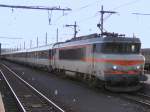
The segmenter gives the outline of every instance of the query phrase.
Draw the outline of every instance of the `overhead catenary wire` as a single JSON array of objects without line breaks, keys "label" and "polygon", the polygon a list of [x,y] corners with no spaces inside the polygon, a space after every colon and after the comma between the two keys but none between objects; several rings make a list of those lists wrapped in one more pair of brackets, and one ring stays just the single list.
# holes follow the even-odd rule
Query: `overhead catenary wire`
[{"label": "overhead catenary wire", "polygon": [[141,0],[132,0],[134,1],[127,2],[120,5],[112,9],[113,10],[114,10],[127,6],[137,3],[137,2]]},{"label": "overhead catenary wire", "polygon": [[81,24],[86,22],[92,18],[94,18],[98,16],[99,16],[98,13],[93,14],[95,15],[90,16],[79,21],[77,22]]},{"label": "overhead catenary wire", "polygon": [[[96,2],[99,2],[97,1],[95,2],[93,2],[85,5],[81,7],[76,9],[76,10],[71,13],[69,13],[66,15],[59,16],[57,19],[54,20],[56,21],[51,20],[51,16],[50,15],[48,16],[49,24],[49,25],[53,25],[51,24],[52,22],[53,21],[55,25],[55,22],[59,21],[61,19],[65,16],[67,16],[74,13],[75,12],[77,12],[85,9],[94,5],[95,5]],[[86,18],[84,18],[80,21],[76,21],[81,24],[86,22],[91,19],[92,21],[92,18],[99,16],[95,14]],[[127,6],[137,2],[141,0],[135,0],[121,5],[120,5],[114,9],[125,7],[123,6]],[[106,18],[108,17],[104,18],[104,20],[108,19]],[[13,7],[12,10],[14,9]],[[52,8],[53,8],[53,7],[52,6]],[[49,10],[48,9],[48,11],[49,11]],[[109,15],[108,14],[108,16],[109,16]]]},{"label": "overhead catenary wire", "polygon": [[94,3],[98,3],[100,1],[97,0],[93,2],[80,7],[71,11],[71,12],[64,15],[60,16],[54,21],[54,25],[61,19],[66,16],[70,16],[70,15],[81,11],[82,10],[83,10],[92,6],[96,4]]},{"label": "overhead catenary wire", "polygon": [[150,13],[132,13],[130,14],[139,15],[145,15],[149,16],[150,14]]},{"label": "overhead catenary wire", "polygon": [[61,11],[59,10],[66,11],[71,11],[71,9],[70,8],[66,8],[54,7],[38,6],[27,6],[21,5],[23,6],[19,5],[12,5],[0,4],[0,7],[13,8],[11,9],[15,8],[24,9],[29,9],[42,10],[56,10]]},{"label": "overhead catenary wire", "polygon": [[[132,4],[136,3],[141,0],[133,0],[135,1],[128,2],[120,5],[112,9],[115,10],[113,9],[118,9]],[[94,14],[94,15],[84,19],[80,21],[79,20],[79,24],[81,22],[86,22],[86,20],[88,20],[97,16],[99,15],[95,15],[98,13]],[[111,16],[113,14],[109,14],[108,16],[104,18],[104,20],[108,19],[110,15]],[[81,7],[81,10],[83,7],[83,9],[88,7],[88,5],[84,5],[86,6]],[[80,9],[80,8],[79,7],[79,9]]]},{"label": "overhead catenary wire", "polygon": [[[112,9],[115,10],[115,9],[118,9],[130,5],[137,3],[138,1],[140,1],[140,0],[134,0],[134,1],[132,1],[122,4]],[[87,18],[83,19],[81,21],[78,21],[78,23],[83,23],[89,20],[89,19],[94,18],[94,17],[99,16],[95,14],[93,16],[87,17]],[[79,9],[77,9],[77,11],[81,9],[82,10],[82,9],[88,8],[90,6],[93,5],[95,2],[93,2],[93,4],[92,3],[81,7]],[[104,18],[104,21],[106,21],[112,14],[110,14]],[[73,13],[73,12],[70,12]],[[97,2],[97,1],[96,1]]]},{"label": "overhead catenary wire", "polygon": [[[78,8],[71,12],[66,15],[60,16],[55,20],[57,21],[54,21],[54,26],[57,22],[58,21],[64,17],[65,16],[69,16],[69,15],[74,13],[85,9],[94,5],[96,5],[94,4],[100,2],[98,1],[94,1],[94,2],[87,4],[79,8]],[[127,2],[120,5],[112,9],[113,10],[117,9],[130,5],[137,3],[137,2],[141,0],[132,0],[134,1]],[[90,19],[94,18],[95,17],[99,15],[94,14],[94,15],[81,20],[82,21],[78,21],[78,23],[84,23]],[[104,22],[105,21],[112,15],[110,13],[108,16],[104,18]]]},{"label": "overhead catenary wire", "polygon": [[1,38],[5,39],[3,38],[8,39],[22,39],[24,38],[16,37],[12,37],[0,36],[0,38]]},{"label": "overhead catenary wire", "polygon": [[76,9],[76,10],[71,13],[77,12],[90,7],[94,5],[96,5],[94,4],[99,2],[100,1],[95,1],[93,2],[88,4]]},{"label": "overhead catenary wire", "polygon": [[[51,23],[52,11],[64,11],[62,12],[66,11],[70,11],[73,9],[69,8],[61,8],[60,6],[58,7],[54,7],[40,6],[32,6],[18,5],[14,5],[0,4],[0,7],[6,8],[10,8],[12,11],[13,14],[15,8],[16,9],[21,9],[36,10],[44,10],[48,11],[48,21],[50,26]],[[21,39],[19,38],[12,38],[4,37],[0,37],[0,38],[15,39]],[[50,15],[49,12],[49,11],[51,11]]]}]

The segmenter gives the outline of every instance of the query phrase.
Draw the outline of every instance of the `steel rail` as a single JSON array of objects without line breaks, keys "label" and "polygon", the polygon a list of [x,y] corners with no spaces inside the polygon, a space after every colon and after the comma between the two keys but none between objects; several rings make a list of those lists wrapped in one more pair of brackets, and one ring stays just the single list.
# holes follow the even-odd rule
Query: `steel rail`
[{"label": "steel rail", "polygon": [[19,99],[15,93],[13,89],[9,83],[7,79],[1,69],[0,72],[1,73],[3,77],[10,89],[14,96],[21,108],[23,112],[27,112],[26,111]]},{"label": "steel rail", "polygon": [[[134,95],[135,96],[128,94],[122,94],[123,97],[133,101],[136,101],[138,103],[145,104],[143,105],[150,106],[150,100],[148,103],[147,99],[145,102],[144,99],[141,98]],[[146,97],[148,96],[144,95],[140,94],[141,97]],[[150,96],[148,97],[149,99],[150,97]],[[138,94],[137,93],[137,95],[138,95]]]},{"label": "steel rail", "polygon": [[144,97],[150,98],[150,96],[142,93],[137,93],[137,95]]},{"label": "steel rail", "polygon": [[11,72],[18,78],[23,82],[29,87],[35,91],[36,92],[48,102],[52,104],[53,105],[62,112],[65,112],[65,110],[64,110],[57,105],[51,100],[45,96],[45,95],[40,92],[27,82],[17,75],[17,73],[16,73],[7,66],[4,64],[2,64],[3,66]]}]

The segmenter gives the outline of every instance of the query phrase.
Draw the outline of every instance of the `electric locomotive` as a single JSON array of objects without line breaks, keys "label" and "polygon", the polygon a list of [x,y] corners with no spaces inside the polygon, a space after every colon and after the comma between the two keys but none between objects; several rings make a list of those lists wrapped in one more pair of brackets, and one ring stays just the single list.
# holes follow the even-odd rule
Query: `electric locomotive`
[{"label": "electric locomotive", "polygon": [[54,45],[54,50],[55,48],[56,54],[53,56],[58,60],[54,60],[55,64],[53,64],[53,68],[58,68],[66,73],[72,76],[90,80],[94,81],[98,79],[99,80],[104,82],[106,88],[111,90],[114,91],[135,91],[141,88],[140,81],[142,81],[146,80],[146,78],[143,71],[144,71],[144,66],[145,58],[140,53],[141,43],[139,39],[139,38],[132,37],[134,38],[125,37],[125,36],[112,33],[103,33],[103,36],[96,34],[81,37],[70,40],[63,43],[59,43]]}]

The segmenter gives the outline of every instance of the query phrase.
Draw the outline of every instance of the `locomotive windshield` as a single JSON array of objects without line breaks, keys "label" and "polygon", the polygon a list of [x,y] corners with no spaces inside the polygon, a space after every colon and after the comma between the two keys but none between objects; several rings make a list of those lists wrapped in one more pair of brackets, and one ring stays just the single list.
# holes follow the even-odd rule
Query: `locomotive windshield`
[{"label": "locomotive windshield", "polygon": [[141,45],[140,43],[97,43],[99,44],[94,44],[94,52],[98,52],[101,53],[99,52],[104,53],[125,53],[129,54],[133,53],[131,54],[136,54],[140,53],[140,49]]}]

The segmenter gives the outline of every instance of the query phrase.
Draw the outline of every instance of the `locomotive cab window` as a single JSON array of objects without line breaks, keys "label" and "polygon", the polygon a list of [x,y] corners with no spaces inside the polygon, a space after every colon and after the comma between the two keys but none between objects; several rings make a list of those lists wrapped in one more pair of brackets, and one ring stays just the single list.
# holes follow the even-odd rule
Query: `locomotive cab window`
[{"label": "locomotive cab window", "polygon": [[140,52],[140,48],[141,44],[139,43],[97,43],[99,44],[94,44],[93,47],[93,51],[99,53],[125,53],[130,54],[131,53],[138,54]]}]

